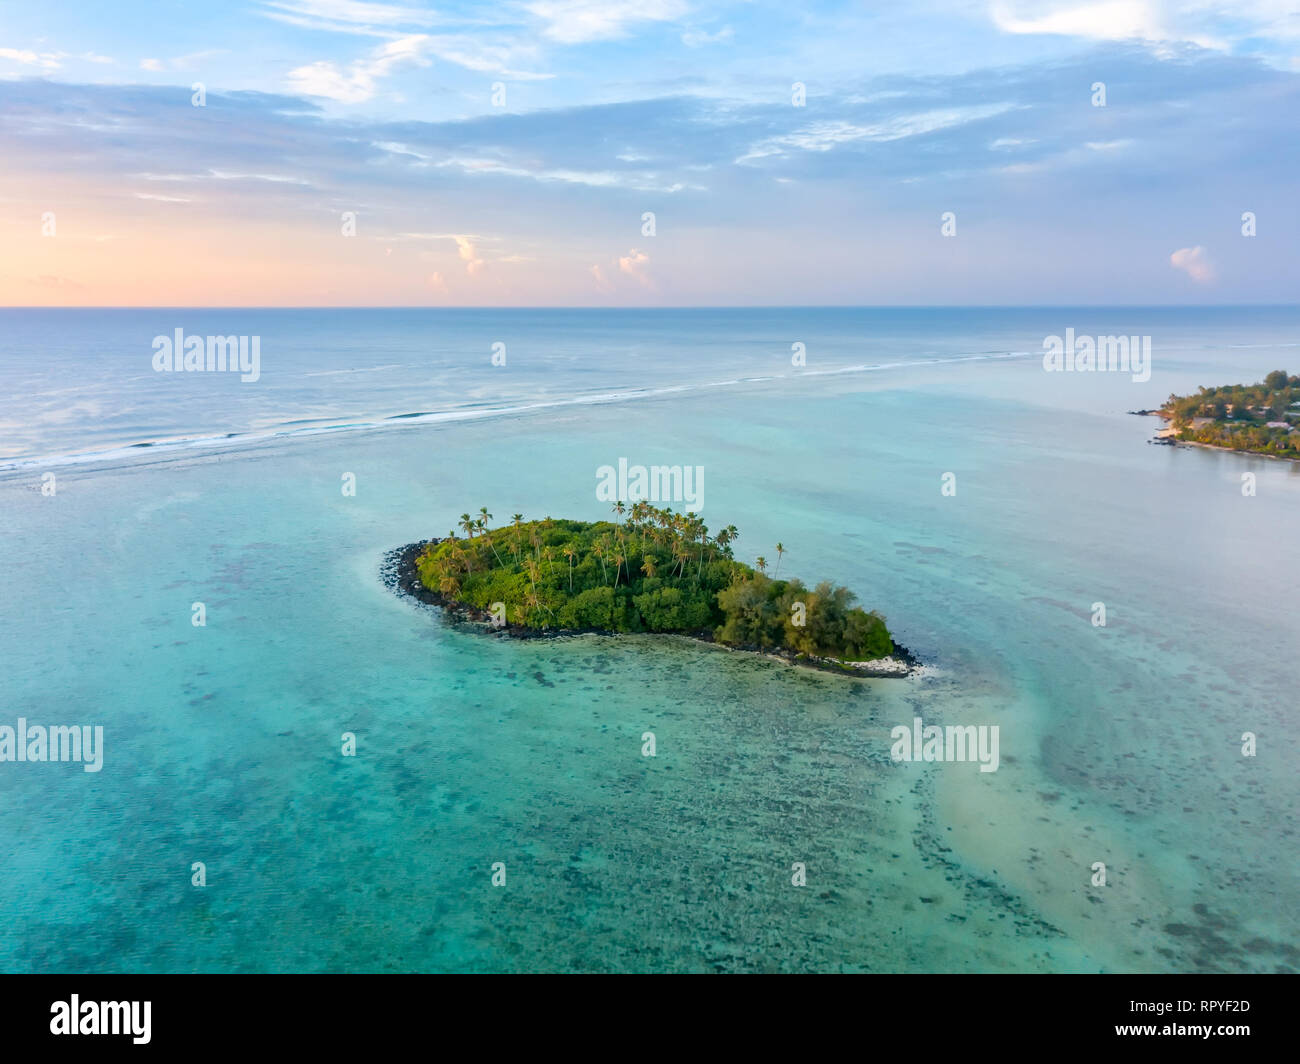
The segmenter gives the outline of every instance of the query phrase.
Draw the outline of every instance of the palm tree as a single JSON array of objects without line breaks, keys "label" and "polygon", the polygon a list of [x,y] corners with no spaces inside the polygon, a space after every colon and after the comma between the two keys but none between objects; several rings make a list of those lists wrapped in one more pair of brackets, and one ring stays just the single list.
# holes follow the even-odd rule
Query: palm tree
[{"label": "palm tree", "polygon": [[641,544],[643,552],[645,547],[645,536],[647,520],[650,510],[649,502],[641,500],[633,504],[632,511],[632,515],[640,523],[641,539]]},{"label": "palm tree", "polygon": [[765,572],[767,564],[765,557],[761,556],[756,558],[756,565],[760,572]]},{"label": "palm tree", "polygon": [[[622,567],[626,559],[624,553],[620,550],[613,555],[613,559],[616,563],[616,571],[614,583],[616,587],[620,570]],[[629,576],[629,583],[630,581],[630,574]]]},{"label": "palm tree", "polygon": [[554,519],[549,515],[544,517],[541,523],[541,531],[544,533],[549,531],[554,526]]},{"label": "palm tree", "polygon": [[463,513],[460,518],[459,525],[467,534],[470,539],[473,538],[475,523],[468,513]]},{"label": "palm tree", "polygon": [[499,564],[501,561],[499,555],[496,554],[495,548],[492,543],[491,537],[486,528],[486,523],[484,519],[480,517],[473,521],[473,526],[481,535],[490,548],[496,556]]},{"label": "palm tree", "polygon": [[569,559],[570,567],[570,578],[569,580],[570,588],[571,593],[573,589],[572,577],[573,579],[573,561],[577,552],[575,546],[569,545],[564,548],[562,553]]},{"label": "palm tree", "polygon": [[531,559],[527,563],[527,570],[531,585],[531,590],[526,597],[532,608],[541,608],[554,618],[554,612],[541,601],[536,582],[540,574],[539,564]]},{"label": "palm tree", "polygon": [[775,547],[778,556],[778,560],[775,573],[779,575],[779,570],[781,559],[785,551],[785,549],[782,543],[778,542]]},{"label": "palm tree", "polygon": [[485,539],[497,560],[499,565],[504,569],[504,563],[496,549],[492,537],[486,529],[486,523],[492,519],[492,516],[484,506],[480,511],[481,517],[477,519],[475,523],[478,528],[482,530]]},{"label": "palm tree", "polygon": [[523,514],[517,513],[512,516],[512,522],[515,530],[513,538],[514,553],[516,565],[519,561],[520,528],[523,518]]},{"label": "palm tree", "polygon": [[439,588],[442,593],[451,597],[455,597],[460,592],[460,582],[449,573],[443,576],[439,584]]},{"label": "palm tree", "polygon": [[467,551],[458,544],[454,544],[452,548],[452,556],[455,561],[465,566],[467,572],[472,572],[472,552]]},{"label": "palm tree", "polygon": [[655,520],[665,534],[669,532],[673,524],[672,515],[672,510],[666,507],[655,512]]},{"label": "palm tree", "polygon": [[656,564],[652,556],[645,556],[641,567],[647,578],[654,578],[657,570]]},{"label": "palm tree", "polygon": [[604,562],[605,554],[605,549],[603,541],[598,541],[592,548],[591,552],[600,560],[602,569],[602,582],[607,576]]},{"label": "palm tree", "polygon": [[621,518],[626,512],[626,505],[621,501],[617,501],[612,507],[612,512]]},{"label": "palm tree", "polygon": [[687,514],[688,530],[692,543],[697,534],[700,538],[700,547],[697,562],[697,584],[700,579],[704,550],[708,542],[707,527],[703,522],[693,511]]},{"label": "palm tree", "polygon": [[684,565],[689,559],[689,551],[682,542],[678,541],[672,545],[672,554],[674,559],[679,565],[679,570],[678,574],[679,578],[684,574]]}]

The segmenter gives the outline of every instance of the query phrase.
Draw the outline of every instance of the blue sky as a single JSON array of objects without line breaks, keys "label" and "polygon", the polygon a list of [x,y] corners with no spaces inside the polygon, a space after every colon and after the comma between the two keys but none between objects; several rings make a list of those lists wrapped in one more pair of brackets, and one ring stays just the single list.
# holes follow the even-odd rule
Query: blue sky
[{"label": "blue sky", "polygon": [[[1300,9],[1289,3],[1103,3],[699,4],[681,0],[544,0],[491,6],[306,0],[206,5],[126,1],[115,4],[5,5],[0,34],[0,237],[10,249],[0,264],[0,303],[631,304],[1293,302],[1300,287],[1296,193],[1300,159]],[[1243,212],[1255,214],[1256,236],[1243,236]],[[955,215],[955,235],[941,234],[944,212]],[[193,107],[193,84],[204,85],[204,107]],[[356,215],[355,236],[343,235],[346,214]]]}]

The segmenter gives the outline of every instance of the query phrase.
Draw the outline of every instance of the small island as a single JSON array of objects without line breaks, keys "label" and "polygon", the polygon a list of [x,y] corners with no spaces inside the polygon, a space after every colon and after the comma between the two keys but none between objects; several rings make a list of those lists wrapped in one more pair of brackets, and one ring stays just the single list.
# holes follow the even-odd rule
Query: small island
[{"label": "small island", "polygon": [[396,590],[443,609],[451,619],[517,638],[583,634],[657,633],[682,635],[735,649],[762,652],[794,663],[855,676],[905,676],[920,665],[910,652],[895,643],[881,614],[854,606],[855,594],[825,581],[810,589],[797,579],[778,577],[786,548],[776,543],[773,574],[765,557],[757,557],[754,568],[734,559],[733,548],[740,534],[733,524],[713,534],[697,515],[656,508],[644,501],[612,506],[617,520],[589,522],[548,518],[530,521],[515,513],[509,525],[491,528],[492,515],[483,507],[477,516],[462,513],[458,532],[401,548],[390,553],[384,579]]},{"label": "small island", "polygon": [[1300,378],[1278,370],[1268,374],[1263,381],[1256,384],[1200,388],[1196,394],[1188,396],[1172,395],[1157,411],[1138,411],[1144,414],[1157,414],[1170,424],[1157,435],[1155,442],[1169,443],[1176,442],[1300,460]]}]

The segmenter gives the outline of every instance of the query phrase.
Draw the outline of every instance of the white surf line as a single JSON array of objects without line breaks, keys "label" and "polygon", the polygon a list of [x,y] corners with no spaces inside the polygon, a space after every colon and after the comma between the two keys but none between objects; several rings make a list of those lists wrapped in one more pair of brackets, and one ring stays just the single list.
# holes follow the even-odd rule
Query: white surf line
[{"label": "white surf line", "polygon": [[825,369],[668,386],[662,388],[585,394],[580,396],[493,407],[466,408],[407,415],[392,415],[375,419],[265,431],[234,432],[194,437],[169,437],[106,449],[14,459],[0,464],[0,474],[24,470],[99,463],[194,449],[236,448],[283,438],[513,416],[572,406],[605,405],[715,388],[734,387],[747,384],[904,368],[1035,357],[1031,352],[987,353],[949,358],[857,365]]}]

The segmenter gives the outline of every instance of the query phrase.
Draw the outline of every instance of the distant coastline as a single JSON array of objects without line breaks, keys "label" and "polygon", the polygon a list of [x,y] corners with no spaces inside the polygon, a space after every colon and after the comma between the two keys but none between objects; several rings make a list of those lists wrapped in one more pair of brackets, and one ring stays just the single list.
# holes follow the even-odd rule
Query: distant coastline
[{"label": "distant coastline", "polygon": [[[1191,447],[1227,453],[1291,462],[1300,461],[1300,455],[1294,456],[1256,451],[1244,448],[1240,448],[1202,442],[1192,439],[1181,439],[1176,429],[1168,426],[1160,430],[1147,442],[1154,445],[1174,447]],[[1155,410],[1130,411],[1133,415],[1164,417],[1159,411]]]},{"label": "distant coastline", "polygon": [[1184,444],[1222,451],[1295,461],[1300,459],[1300,378],[1277,369],[1257,384],[1200,388],[1194,396],[1171,395],[1159,409],[1129,411],[1136,415],[1161,417],[1167,424],[1148,442],[1168,446]]}]

